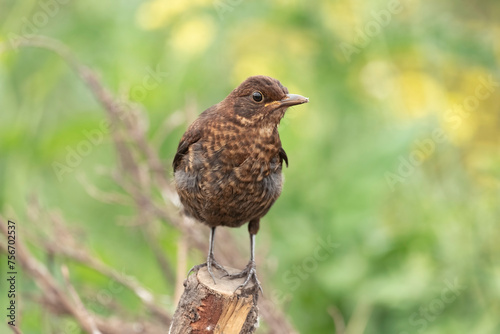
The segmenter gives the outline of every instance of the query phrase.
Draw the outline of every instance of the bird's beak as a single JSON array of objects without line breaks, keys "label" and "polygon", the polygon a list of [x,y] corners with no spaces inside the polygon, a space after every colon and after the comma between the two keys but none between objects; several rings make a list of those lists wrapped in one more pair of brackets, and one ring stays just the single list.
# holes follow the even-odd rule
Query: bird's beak
[{"label": "bird's beak", "polygon": [[309,99],[300,95],[294,94],[287,94],[285,98],[281,100],[280,101],[280,107],[282,107],[287,106],[285,107],[301,104],[306,103],[310,100]]}]

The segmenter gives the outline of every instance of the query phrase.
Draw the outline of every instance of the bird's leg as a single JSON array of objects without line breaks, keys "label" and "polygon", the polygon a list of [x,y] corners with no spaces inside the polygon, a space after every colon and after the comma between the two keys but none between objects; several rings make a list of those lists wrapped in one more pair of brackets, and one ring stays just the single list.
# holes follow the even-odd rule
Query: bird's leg
[{"label": "bird's leg", "polygon": [[215,281],[211,268],[213,266],[218,269],[223,271],[226,274],[228,274],[227,270],[224,267],[217,263],[214,257],[213,250],[214,252],[214,241],[215,231],[216,227],[211,227],[210,239],[209,252],[207,259],[207,269],[215,283]]},{"label": "bird's leg", "polygon": [[227,274],[222,277],[229,277],[230,279],[241,278],[246,277],[245,281],[236,288],[235,291],[246,286],[252,277],[255,285],[260,289],[261,293],[263,293],[262,288],[256,274],[255,249],[255,236],[258,231],[259,227],[259,219],[255,219],[250,222],[248,227],[250,236],[250,246],[251,250],[250,259],[245,269],[239,273],[235,274]]},{"label": "bird's leg", "polygon": [[209,252],[207,258],[207,262],[202,264],[193,266],[188,273],[188,276],[194,271],[199,269],[205,266],[207,266],[207,270],[211,276],[214,282],[215,285],[216,283],[215,278],[212,271],[212,266],[218,269],[224,271],[225,275],[229,275],[226,269],[216,262],[216,261],[213,254],[214,246],[214,241],[215,231],[216,227],[211,227],[210,237],[209,244]]}]

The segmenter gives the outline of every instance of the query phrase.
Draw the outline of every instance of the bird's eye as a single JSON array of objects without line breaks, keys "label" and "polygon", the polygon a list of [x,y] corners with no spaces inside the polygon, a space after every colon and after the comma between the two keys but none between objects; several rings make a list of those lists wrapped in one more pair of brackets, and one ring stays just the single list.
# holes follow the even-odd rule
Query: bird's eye
[{"label": "bird's eye", "polygon": [[263,100],[263,94],[261,92],[257,91],[253,93],[252,92],[252,97],[255,102],[262,102]]}]

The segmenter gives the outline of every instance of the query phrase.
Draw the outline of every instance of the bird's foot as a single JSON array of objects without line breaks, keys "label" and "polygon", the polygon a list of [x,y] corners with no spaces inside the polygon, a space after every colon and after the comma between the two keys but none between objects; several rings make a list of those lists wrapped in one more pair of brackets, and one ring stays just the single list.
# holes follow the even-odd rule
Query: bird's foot
[{"label": "bird's foot", "polygon": [[222,278],[223,278],[227,277],[231,279],[242,278],[246,277],[245,281],[241,284],[235,289],[235,293],[238,289],[245,287],[249,282],[251,278],[252,280],[253,278],[254,284],[261,292],[263,295],[263,290],[257,277],[256,272],[256,265],[255,261],[250,261],[247,265],[245,269],[239,273],[234,274],[230,274],[228,273],[222,276]]},{"label": "bird's foot", "polygon": [[229,275],[228,271],[221,265],[217,263],[213,255],[210,255],[207,259],[207,261],[208,262],[193,266],[188,273],[188,277],[193,271],[197,271],[203,267],[207,266],[207,270],[212,278],[214,282],[216,285],[216,281],[214,275],[212,271],[212,267],[214,267],[224,272],[223,278],[224,277],[228,275]]}]

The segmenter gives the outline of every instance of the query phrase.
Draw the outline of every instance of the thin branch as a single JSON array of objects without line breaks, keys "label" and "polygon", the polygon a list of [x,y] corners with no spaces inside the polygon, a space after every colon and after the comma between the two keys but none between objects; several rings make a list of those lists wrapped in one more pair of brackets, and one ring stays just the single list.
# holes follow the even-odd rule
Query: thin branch
[{"label": "thin branch", "polygon": [[163,142],[165,141],[166,136],[172,132],[176,128],[185,123],[185,117],[181,111],[175,111],[166,117],[160,126],[155,132],[152,137],[150,141],[153,146],[158,150]]},{"label": "thin branch", "polygon": [[23,334],[21,330],[18,327],[14,326],[10,326],[9,324],[9,328],[16,334]]},{"label": "thin branch", "polygon": [[121,205],[128,206],[132,204],[129,197],[123,194],[116,192],[106,192],[98,188],[94,185],[87,181],[86,176],[82,173],[77,173],[76,177],[77,179],[86,191],[88,195],[97,200],[104,203],[111,204],[117,204]]},{"label": "thin branch", "polygon": [[66,288],[69,292],[73,300],[76,305],[75,307],[79,309],[81,316],[81,321],[85,323],[85,328],[90,328],[92,334],[102,334],[98,329],[96,324],[92,316],[87,310],[83,304],[78,294],[70,282],[69,275],[69,271],[66,265],[61,266],[61,270],[64,280]]},{"label": "thin branch", "polygon": [[364,302],[360,302],[356,306],[350,319],[347,325],[345,330],[345,334],[361,334],[365,332],[367,324],[371,314],[372,310],[372,306]]},{"label": "thin branch", "polygon": [[152,229],[152,221],[143,229],[143,233],[150,247],[153,252],[162,272],[164,277],[166,278],[169,285],[173,285],[175,282],[175,275],[171,265],[167,258],[166,258],[162,249],[160,246],[155,234]]},{"label": "thin branch", "polygon": [[332,318],[335,326],[335,334],[344,334],[345,332],[345,323],[344,318],[341,312],[336,306],[333,305],[328,308],[328,312]]},{"label": "thin branch", "polygon": [[178,239],[177,246],[177,261],[176,274],[177,272],[176,280],[174,298],[174,304],[177,305],[183,292],[183,283],[186,278],[187,266],[187,241],[185,235],[180,235],[182,236]]}]

